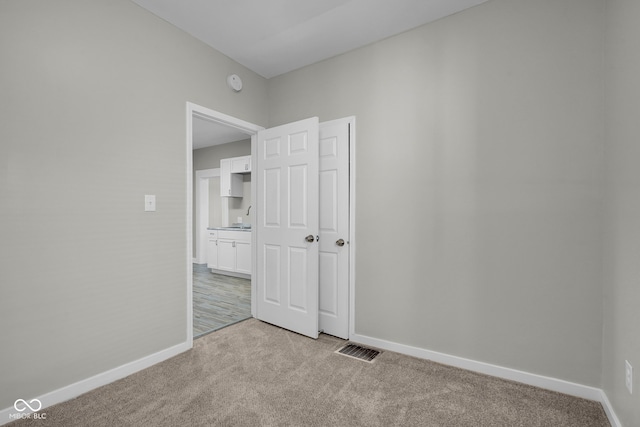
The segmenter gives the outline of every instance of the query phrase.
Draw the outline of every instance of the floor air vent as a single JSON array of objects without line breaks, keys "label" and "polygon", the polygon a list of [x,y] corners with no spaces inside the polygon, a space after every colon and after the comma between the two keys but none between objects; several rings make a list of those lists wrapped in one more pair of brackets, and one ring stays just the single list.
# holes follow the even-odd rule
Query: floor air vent
[{"label": "floor air vent", "polygon": [[374,360],[380,353],[380,351],[375,350],[359,346],[352,344],[348,344],[335,352],[337,353],[360,360],[368,362],[372,364]]}]

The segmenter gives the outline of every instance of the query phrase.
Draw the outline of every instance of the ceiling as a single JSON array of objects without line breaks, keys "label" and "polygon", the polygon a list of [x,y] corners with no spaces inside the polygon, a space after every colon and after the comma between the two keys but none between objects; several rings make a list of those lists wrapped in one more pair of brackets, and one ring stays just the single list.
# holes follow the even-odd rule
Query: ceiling
[{"label": "ceiling", "polygon": [[[137,4],[202,41],[265,78],[270,78],[378,41],[482,3],[488,0],[131,0]],[[244,139],[248,137],[217,124],[194,118],[194,149]]]},{"label": "ceiling", "polygon": [[487,1],[483,0],[131,0],[139,5],[197,38],[267,79],[340,54],[394,35]]},{"label": "ceiling", "polygon": [[194,116],[192,123],[193,150],[197,149],[232,142],[249,139],[250,136],[229,126],[210,121]]}]

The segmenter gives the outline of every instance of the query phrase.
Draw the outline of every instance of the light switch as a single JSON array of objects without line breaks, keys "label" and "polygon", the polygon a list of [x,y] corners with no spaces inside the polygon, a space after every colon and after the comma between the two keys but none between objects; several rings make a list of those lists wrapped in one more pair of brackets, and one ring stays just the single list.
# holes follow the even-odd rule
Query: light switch
[{"label": "light switch", "polygon": [[156,200],[155,195],[145,195],[145,211],[156,211]]}]

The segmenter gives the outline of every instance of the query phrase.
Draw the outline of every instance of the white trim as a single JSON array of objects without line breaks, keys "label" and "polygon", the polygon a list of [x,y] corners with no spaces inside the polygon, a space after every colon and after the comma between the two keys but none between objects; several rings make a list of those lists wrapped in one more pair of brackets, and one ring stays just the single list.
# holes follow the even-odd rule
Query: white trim
[{"label": "white trim", "polygon": [[623,427],[623,426],[616,414],[606,394],[602,389],[601,394],[600,403],[601,403],[611,425],[611,427]]},{"label": "white trim", "polygon": [[186,279],[187,284],[186,311],[187,318],[186,327],[186,341],[188,348],[193,348],[193,289],[193,245],[193,162],[193,106],[187,102],[186,115],[186,231],[186,253],[187,257],[186,264],[186,270],[187,274]]},{"label": "white trim", "polygon": [[[37,397],[42,404],[42,408],[38,413],[46,413],[45,409],[50,406],[70,400],[80,395],[128,376],[189,350],[191,347],[185,342],[166,349],[126,364],[50,392]],[[8,418],[10,414],[16,413],[15,408],[12,407],[0,410],[0,425],[6,424],[15,420]],[[30,400],[32,397],[21,397]]]},{"label": "white trim", "polygon": [[350,210],[349,215],[350,219],[349,232],[350,257],[349,264],[350,268],[349,287],[349,337],[355,335],[355,294],[356,272],[356,118],[354,116],[346,118],[348,119],[350,133],[349,138],[350,153],[349,154],[349,208]]},{"label": "white trim", "polygon": [[[254,172],[256,170],[257,160],[257,133],[251,136],[251,202],[252,200],[251,224],[255,224],[258,217],[256,213],[259,209],[256,202],[257,198],[257,186],[258,174]],[[257,232],[251,232],[252,264],[252,274],[257,271]],[[255,319],[257,315],[257,301],[255,297],[257,294],[257,280],[251,279],[251,314]]]},{"label": "white trim", "polygon": [[[187,202],[187,291],[187,296],[186,300],[187,306],[187,344],[190,349],[193,345],[193,265],[193,226],[192,222],[193,190],[193,163],[192,159],[193,155],[193,116],[197,117],[201,119],[224,125],[241,131],[252,137],[252,153],[253,151],[253,141],[256,133],[265,128],[245,121],[187,101],[186,106],[186,130],[187,172],[187,192],[186,196]],[[255,286],[253,278],[252,280],[252,307],[254,306],[255,292]],[[252,171],[252,197],[253,195],[254,176]],[[256,159],[252,157],[252,162]]]},{"label": "white trim", "polygon": [[601,403],[609,420],[613,427],[622,427],[606,395],[602,389],[570,382],[563,380],[490,364],[460,357],[411,346],[358,334],[352,334],[350,338],[352,342],[387,350],[460,368],[537,387],[595,401]]},{"label": "white trim", "polygon": [[195,203],[196,215],[196,231],[195,235],[196,241],[196,253],[194,258],[197,264],[204,264],[207,262],[206,258],[207,232],[209,209],[209,190],[210,178],[220,177],[220,168],[211,168],[213,169],[195,170],[196,193],[195,191],[196,199]]},{"label": "white trim", "polygon": [[264,127],[242,120],[208,108],[189,102],[187,102],[187,108],[191,113],[193,115],[201,119],[217,123],[228,126],[247,134],[248,135],[254,135],[259,131],[264,129]]},{"label": "white trim", "polygon": [[354,333],[350,338],[352,342],[387,350],[460,368],[517,382],[599,402],[602,406],[612,427],[623,427],[614,410],[605,392],[601,389],[554,378],[503,367],[447,354],[388,341]]},{"label": "white trim", "polygon": [[232,271],[213,269],[215,268],[210,268],[209,270],[213,273],[219,274],[221,275],[239,278],[247,279],[251,279],[251,275],[250,274],[234,272]]}]

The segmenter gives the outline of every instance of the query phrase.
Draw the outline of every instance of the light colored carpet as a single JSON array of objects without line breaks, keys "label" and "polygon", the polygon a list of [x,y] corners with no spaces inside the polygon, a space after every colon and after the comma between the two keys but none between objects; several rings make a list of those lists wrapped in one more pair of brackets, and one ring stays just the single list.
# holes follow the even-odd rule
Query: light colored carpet
[{"label": "light colored carpet", "polygon": [[11,425],[64,426],[380,426],[556,426],[571,427],[610,426],[599,403],[560,394],[386,351],[371,364],[333,353],[346,342],[323,334],[317,341],[250,319],[212,333],[195,341],[193,350],[72,400],[46,409],[47,419],[34,421],[23,420]]}]

